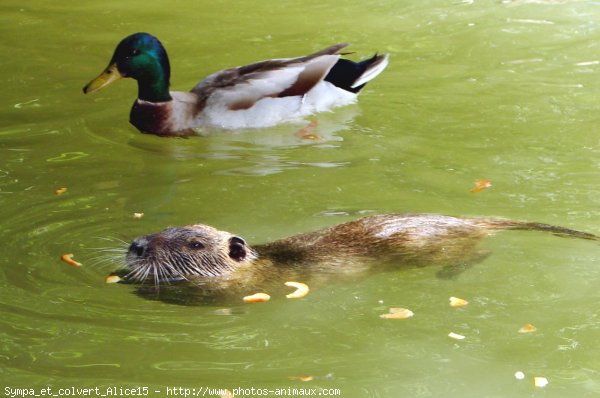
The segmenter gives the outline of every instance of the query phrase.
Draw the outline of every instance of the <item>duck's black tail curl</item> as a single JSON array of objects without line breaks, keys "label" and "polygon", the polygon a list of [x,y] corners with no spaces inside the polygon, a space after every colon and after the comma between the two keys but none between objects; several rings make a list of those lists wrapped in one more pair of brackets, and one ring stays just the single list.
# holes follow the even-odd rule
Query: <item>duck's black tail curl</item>
[{"label": "duck's black tail curl", "polygon": [[346,59],[339,59],[335,65],[330,70],[324,80],[329,82],[340,88],[353,93],[358,93],[364,87],[366,83],[374,78],[382,72],[386,67],[388,63],[388,54],[376,55],[366,60],[358,62],[354,62]]}]

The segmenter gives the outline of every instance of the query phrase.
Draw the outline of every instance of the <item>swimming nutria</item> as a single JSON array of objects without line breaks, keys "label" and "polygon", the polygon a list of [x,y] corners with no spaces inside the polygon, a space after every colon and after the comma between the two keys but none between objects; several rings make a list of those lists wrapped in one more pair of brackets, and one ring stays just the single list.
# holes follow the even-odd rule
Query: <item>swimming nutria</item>
[{"label": "swimming nutria", "polygon": [[369,216],[316,231],[296,235],[252,248],[242,238],[206,225],[198,224],[182,227],[168,228],[158,233],[139,237],[131,243],[126,258],[128,269],[124,280],[135,283],[151,282],[155,285],[182,286],[172,282],[188,281],[182,285],[199,292],[204,297],[227,294],[241,296],[282,283],[287,280],[302,280],[329,275],[355,275],[368,270],[384,270],[406,265],[420,266],[430,264],[458,264],[472,261],[476,256],[475,247],[480,240],[494,231],[512,229],[545,231],[558,235],[600,241],[597,235],[545,224],[486,218],[463,218],[430,214],[386,214]]}]

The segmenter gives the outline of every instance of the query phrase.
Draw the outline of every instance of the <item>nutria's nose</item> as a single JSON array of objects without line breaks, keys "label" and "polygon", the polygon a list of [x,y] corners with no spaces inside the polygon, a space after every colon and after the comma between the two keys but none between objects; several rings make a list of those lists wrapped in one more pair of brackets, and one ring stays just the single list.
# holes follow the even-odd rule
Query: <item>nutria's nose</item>
[{"label": "nutria's nose", "polygon": [[129,252],[139,257],[143,256],[146,251],[147,245],[147,240],[142,238],[137,238],[139,239],[134,240],[129,247]]}]

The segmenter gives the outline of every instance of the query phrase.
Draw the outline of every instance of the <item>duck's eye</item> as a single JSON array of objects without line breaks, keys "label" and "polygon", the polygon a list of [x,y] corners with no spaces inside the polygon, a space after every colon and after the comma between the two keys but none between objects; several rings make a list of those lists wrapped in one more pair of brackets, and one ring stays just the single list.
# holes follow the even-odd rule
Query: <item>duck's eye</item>
[{"label": "duck's eye", "polygon": [[140,54],[141,53],[139,49],[134,49],[132,52],[132,56],[136,56]]},{"label": "duck's eye", "polygon": [[193,249],[199,250],[204,248],[204,244],[198,241],[192,241],[191,243],[190,241],[189,247]]}]

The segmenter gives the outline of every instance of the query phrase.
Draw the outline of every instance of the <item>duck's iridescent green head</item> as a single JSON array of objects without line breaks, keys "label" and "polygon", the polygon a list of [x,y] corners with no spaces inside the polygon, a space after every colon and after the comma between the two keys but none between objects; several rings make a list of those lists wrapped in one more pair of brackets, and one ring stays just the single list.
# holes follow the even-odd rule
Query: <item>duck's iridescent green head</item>
[{"label": "duck's iridescent green head", "polygon": [[169,92],[170,65],[165,49],[157,38],[147,33],[135,33],[122,40],[118,45],[108,66],[103,73],[86,85],[83,90],[85,94],[99,90],[122,77],[130,77],[138,81],[138,98],[145,101],[158,102],[167,101],[171,99]]}]

